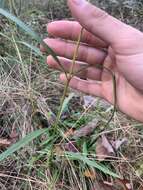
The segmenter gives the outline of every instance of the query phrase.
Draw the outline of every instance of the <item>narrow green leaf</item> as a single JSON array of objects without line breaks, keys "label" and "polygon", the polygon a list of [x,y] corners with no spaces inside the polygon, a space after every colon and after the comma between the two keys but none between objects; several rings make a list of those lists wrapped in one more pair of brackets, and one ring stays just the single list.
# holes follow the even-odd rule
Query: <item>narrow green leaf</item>
[{"label": "narrow green leaf", "polygon": [[5,3],[4,0],[0,0],[0,8],[4,8]]},{"label": "narrow green leaf", "polygon": [[100,164],[95,161],[91,160],[88,158],[84,156],[81,155],[83,154],[77,153],[67,152],[65,153],[68,158],[74,160],[78,160],[83,162],[88,165],[88,166],[93,167],[103,172],[104,173],[109,175],[115,178],[120,178],[120,176],[111,171],[106,167],[101,164]]},{"label": "narrow green leaf", "polygon": [[4,16],[14,22],[22,29],[33,38],[38,41],[41,42],[41,38],[32,30],[23,22],[15,16],[10,13],[9,12],[5,10],[0,8],[0,14]]},{"label": "narrow green leaf", "polygon": [[[43,56],[39,48],[36,47],[26,42],[22,41],[16,41],[16,43],[22,44],[26,46],[35,52],[37,55],[42,56]],[[12,42],[13,42],[11,38],[4,34],[0,32],[0,35],[7,39],[8,40]]]},{"label": "narrow green leaf", "polygon": [[83,149],[82,147],[83,152],[83,156],[87,157],[88,153],[87,147],[87,143],[85,141],[83,144]]},{"label": "narrow green leaf", "polygon": [[61,114],[66,111],[67,108],[70,101],[74,96],[74,93],[70,93],[68,97],[66,97],[63,103],[61,110]]},{"label": "narrow green leaf", "polygon": [[7,39],[8,40],[12,41],[10,37],[9,37],[3,33],[0,32],[0,36],[1,36]]},{"label": "narrow green leaf", "polygon": [[21,148],[28,144],[30,142],[44,133],[49,129],[39,129],[41,130],[37,130],[29,134],[25,137],[19,141],[15,144],[13,145],[1,154],[0,155],[0,161],[4,160],[5,159],[9,156],[13,154],[13,153],[17,151]]},{"label": "narrow green leaf", "polygon": [[18,18],[7,11],[1,8],[0,9],[0,14],[4,16],[8,19],[9,19],[15,23],[24,31],[34,39],[44,46],[45,50],[45,51],[48,55],[52,55],[55,60],[61,65],[59,59],[57,57],[56,53],[46,44],[45,43],[41,37],[38,37],[40,36],[36,33],[23,22]]},{"label": "narrow green leaf", "polygon": [[40,49],[26,42],[22,41],[17,41],[17,43],[22,44],[26,46],[35,52],[37,55],[42,56],[42,54],[40,50],[38,50]]},{"label": "narrow green leaf", "polygon": [[57,62],[64,72],[65,72],[64,68],[60,62],[55,52],[42,40],[41,42],[40,42],[43,47],[45,48],[45,53],[49,54],[47,55],[52,55],[55,60],[56,62],[57,60]]}]

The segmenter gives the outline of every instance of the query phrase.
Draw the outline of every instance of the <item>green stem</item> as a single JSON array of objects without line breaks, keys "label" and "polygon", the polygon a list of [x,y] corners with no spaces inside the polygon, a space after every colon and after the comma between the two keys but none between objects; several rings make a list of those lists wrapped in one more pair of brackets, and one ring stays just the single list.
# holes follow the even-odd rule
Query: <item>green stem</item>
[{"label": "green stem", "polygon": [[[116,77],[114,73],[109,69],[106,67],[99,64],[100,65],[97,65],[95,66],[99,69],[104,69],[111,74],[113,83],[113,100],[114,98],[113,103],[114,106],[113,111],[111,116],[107,122],[104,129],[109,125],[114,116],[117,109],[117,90],[116,81]],[[92,66],[87,65],[89,66],[84,66],[84,68],[80,69],[76,72],[73,74],[76,75],[81,72],[90,67]]]},{"label": "green stem", "polygon": [[100,69],[103,68],[109,72],[111,74],[113,83],[113,97],[114,99],[113,102],[114,100],[113,104],[114,106],[113,111],[111,116],[105,125],[102,130],[100,130],[99,134],[96,138],[96,139],[95,139],[90,143],[90,147],[94,145],[97,140],[97,139],[106,128],[108,127],[114,116],[117,110],[117,90],[116,77],[114,73],[109,69],[104,66],[100,65],[96,65],[98,66],[96,67]]},{"label": "green stem", "polygon": [[68,75],[66,74],[67,81],[66,82],[64,89],[63,95],[61,99],[59,110],[56,118],[56,121],[54,126],[55,126],[56,129],[57,127],[62,113],[62,109],[64,101],[66,97],[66,95],[68,91],[69,84],[71,80],[74,76],[74,75],[73,73],[76,62],[77,56],[78,56],[78,52],[80,45],[80,43],[82,35],[84,29],[82,28],[78,38],[76,48],[74,52],[72,63],[69,74]]},{"label": "green stem", "polygon": [[[82,28],[78,38],[76,47],[73,57],[72,63],[69,74],[67,76],[67,72],[66,74],[65,70],[61,64],[59,64],[64,72],[67,79],[64,89],[63,96],[62,96],[59,109],[54,126],[55,126],[56,129],[58,126],[59,121],[62,113],[62,109],[64,101],[66,97],[66,95],[68,91],[69,84],[71,80],[75,75],[76,74],[82,71],[83,70],[88,68],[90,66],[85,67],[78,71],[74,73],[75,63],[76,65],[76,60],[78,55],[78,51],[80,46],[80,43],[82,35],[84,28]],[[117,100],[116,83],[116,77],[114,73],[109,69],[101,65],[97,65],[97,68],[101,69],[105,69],[106,70],[111,74],[113,83],[113,95],[114,100],[113,105],[114,103],[114,108],[111,116],[107,122],[103,130],[101,131],[105,130],[105,128],[109,125],[115,114],[117,105]]]},{"label": "green stem", "polygon": [[76,62],[76,61],[78,54],[78,52],[79,48],[82,35],[84,28],[82,28],[77,41],[77,45],[73,56],[73,60],[71,68],[69,74],[70,78],[71,77],[75,76],[73,75],[74,71],[73,73],[74,69],[75,66]]}]

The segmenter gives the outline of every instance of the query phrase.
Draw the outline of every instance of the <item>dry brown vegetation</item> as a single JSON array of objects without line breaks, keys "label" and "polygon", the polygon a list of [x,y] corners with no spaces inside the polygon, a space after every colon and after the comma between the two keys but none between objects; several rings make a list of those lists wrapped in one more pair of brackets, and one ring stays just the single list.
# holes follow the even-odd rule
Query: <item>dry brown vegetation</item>
[{"label": "dry brown vegetation", "polygon": [[[49,129],[49,132],[36,139],[0,163],[0,189],[5,190],[28,190],[33,189],[48,190],[52,189],[59,190],[64,190],[68,189],[75,190],[103,190],[109,190],[116,189],[127,190],[126,183],[132,186],[132,190],[142,190],[143,178],[143,124],[136,122],[120,113],[116,113],[109,127],[103,133],[107,139],[109,146],[105,147],[103,139],[96,138],[102,135],[98,133],[106,123],[112,112],[113,107],[104,102],[99,99],[94,100],[93,106],[84,107],[84,95],[69,89],[69,94],[74,93],[61,118],[63,126],[61,124],[60,132],[55,135]],[[39,56],[31,50],[21,44],[17,44],[17,40],[26,41],[36,46],[37,44],[21,32],[17,26],[1,16],[0,23],[0,119],[0,151],[3,152],[8,147],[18,141],[29,133],[38,129],[50,127],[52,125],[60,103],[60,98],[64,88],[58,79],[58,72],[49,69],[45,62],[44,58]],[[28,4],[28,2],[22,0],[22,7],[18,13],[19,17],[42,36],[46,36],[46,24],[52,20],[63,19],[71,19],[70,13],[66,5],[66,0],[50,0],[46,2],[38,0]],[[127,1],[119,0],[92,0],[92,2],[123,21],[143,30],[143,4],[142,0],[131,0]],[[113,172],[125,178],[120,182],[99,170],[95,169],[78,158],[73,160],[63,156],[65,151],[77,152],[76,150],[89,158],[96,163],[102,164],[107,167]],[[126,139],[126,143],[121,146],[110,156],[109,149],[112,141],[116,141]],[[84,127],[89,125],[93,129],[89,131],[79,131]],[[98,139],[91,148],[89,145],[91,141]],[[98,122],[98,126],[91,126],[95,123],[95,118]],[[97,155],[100,150],[104,158]],[[17,0],[17,10],[20,8]],[[109,186],[102,184],[108,182]],[[70,127],[74,128],[73,132]],[[75,134],[76,138],[72,138]]]}]

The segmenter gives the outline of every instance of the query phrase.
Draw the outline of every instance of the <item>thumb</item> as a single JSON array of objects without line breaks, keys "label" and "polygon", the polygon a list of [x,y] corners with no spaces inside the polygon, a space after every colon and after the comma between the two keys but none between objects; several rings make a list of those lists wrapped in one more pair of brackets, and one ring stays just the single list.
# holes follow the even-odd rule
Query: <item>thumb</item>
[{"label": "thumb", "polygon": [[124,32],[127,28],[128,26],[117,19],[109,15],[104,11],[98,8],[85,0],[68,0],[68,4],[73,16],[74,16],[77,21],[87,30],[93,34],[97,36],[106,42],[110,44],[117,42],[117,41],[122,34],[124,35],[125,34]]}]

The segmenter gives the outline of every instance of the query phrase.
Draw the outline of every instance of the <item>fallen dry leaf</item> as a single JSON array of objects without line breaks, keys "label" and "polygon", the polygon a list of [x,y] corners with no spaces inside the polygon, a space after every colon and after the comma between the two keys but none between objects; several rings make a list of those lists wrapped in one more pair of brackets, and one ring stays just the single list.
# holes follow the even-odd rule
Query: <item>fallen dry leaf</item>
[{"label": "fallen dry leaf", "polygon": [[114,150],[118,150],[122,145],[127,143],[128,141],[128,139],[127,138],[123,138],[122,140],[111,141],[112,146],[116,149]]},{"label": "fallen dry leaf", "polygon": [[0,138],[0,148],[5,148],[11,145],[11,141],[7,139],[4,139]]},{"label": "fallen dry leaf", "polygon": [[116,179],[114,182],[110,183],[103,181],[105,182],[100,182],[102,181],[98,182],[97,179],[94,183],[94,189],[92,190],[133,190],[133,189],[129,181],[125,179],[121,180],[123,179]]},{"label": "fallen dry leaf", "polygon": [[73,135],[73,138],[78,138],[87,136],[91,134],[95,129],[98,125],[99,122],[98,119],[95,119],[93,120],[87,124],[87,125],[83,127],[78,130],[75,131]]},{"label": "fallen dry leaf", "polygon": [[107,149],[109,153],[113,153],[114,155],[114,150],[111,144],[108,140],[105,135],[102,135],[102,145]]},{"label": "fallen dry leaf", "polygon": [[66,151],[75,152],[75,153],[79,151],[78,150],[76,146],[76,142],[72,142],[74,141],[63,144],[63,147]]},{"label": "fallen dry leaf", "polygon": [[57,155],[63,155],[64,153],[63,149],[58,145],[55,145],[54,149],[54,153]]},{"label": "fallen dry leaf", "polygon": [[115,182],[115,184],[122,187],[123,189],[124,190],[133,190],[132,187],[132,186],[129,180],[123,179],[116,179]]},{"label": "fallen dry leaf", "polygon": [[86,109],[90,106],[95,106],[97,102],[97,98],[96,98],[92,96],[85,95],[84,97],[83,95],[83,100],[84,104],[83,105],[84,109]]},{"label": "fallen dry leaf", "polygon": [[96,172],[95,171],[90,169],[90,171],[88,168],[86,171],[85,169],[84,176],[93,180],[96,179]]},{"label": "fallen dry leaf", "polygon": [[113,186],[113,185],[104,184],[104,182],[99,182],[95,181],[94,184],[94,188],[91,190],[116,190]]},{"label": "fallen dry leaf", "polygon": [[139,190],[143,190],[143,186],[142,185],[139,189]]},{"label": "fallen dry leaf", "polygon": [[112,146],[109,142],[107,138],[106,138],[104,134],[101,139],[100,137],[97,141],[96,146],[96,152],[97,158],[101,161],[105,160],[107,157],[114,156],[115,154],[114,150]]},{"label": "fallen dry leaf", "polygon": [[109,157],[114,156],[116,155],[116,151],[125,143],[127,142],[127,139],[125,138],[121,140],[111,141],[109,141],[105,135],[101,135],[103,136],[97,140],[96,145],[96,150],[97,158],[102,161]]}]

